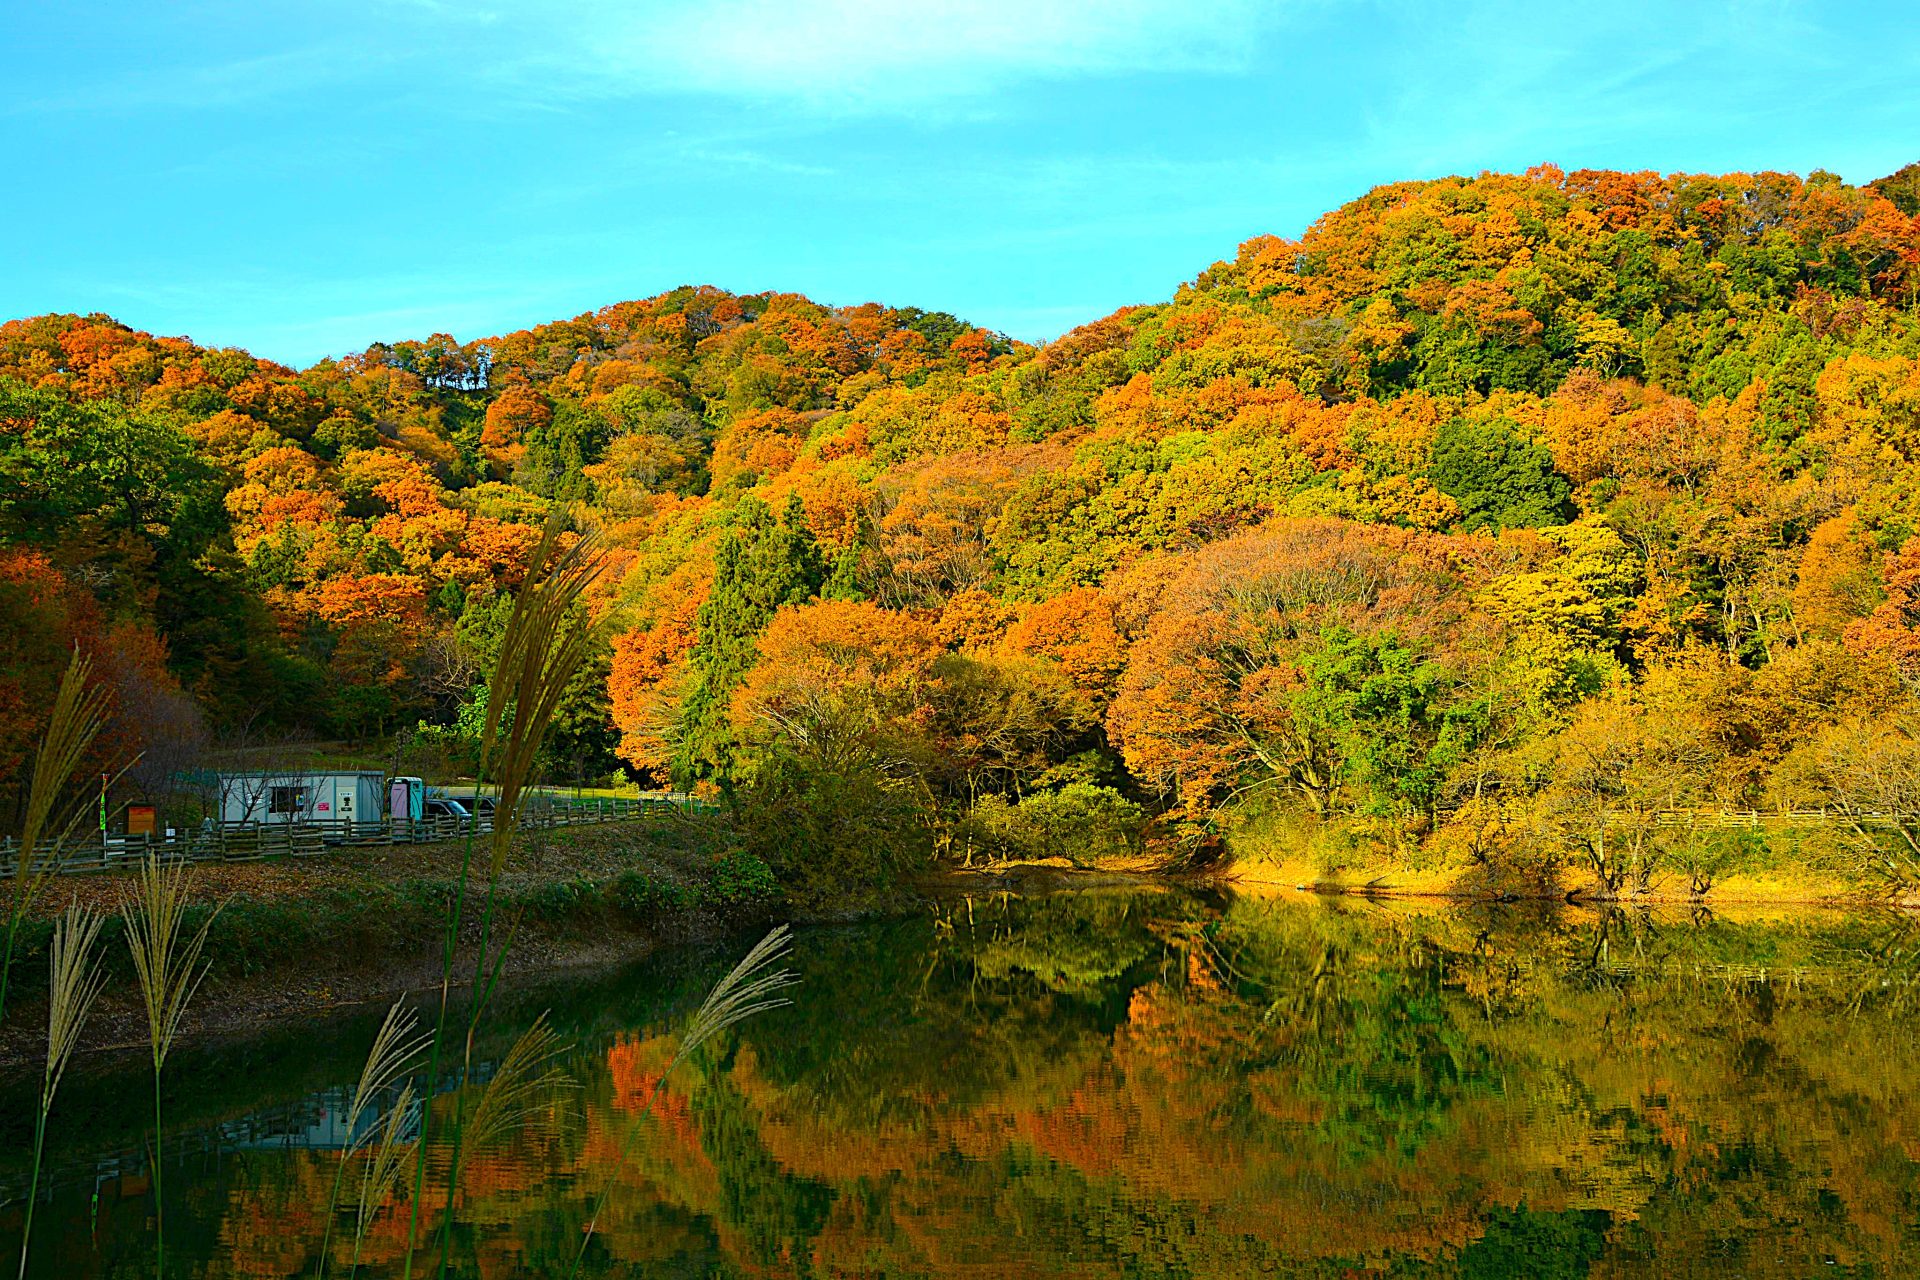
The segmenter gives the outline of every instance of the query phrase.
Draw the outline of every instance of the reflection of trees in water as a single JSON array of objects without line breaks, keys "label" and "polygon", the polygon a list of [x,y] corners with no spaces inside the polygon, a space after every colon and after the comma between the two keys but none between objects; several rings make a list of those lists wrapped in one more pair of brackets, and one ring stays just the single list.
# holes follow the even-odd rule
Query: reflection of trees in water
[{"label": "reflection of trees in water", "polygon": [[1427,939],[1391,928],[1383,931],[1367,908],[1307,913],[1286,905],[1248,903],[1235,908],[1201,932],[1225,971],[1235,976],[1231,1014],[1263,1028],[1274,1045],[1267,1060],[1284,1071],[1290,1090],[1320,1118],[1312,1136],[1353,1158],[1392,1151],[1411,1157],[1446,1128],[1452,1108],[1446,1100],[1494,1092],[1499,1084],[1485,1053],[1461,1034],[1449,1012],[1443,953]]},{"label": "reflection of trees in water", "polygon": [[834,1188],[818,1180],[792,1175],[771,1156],[761,1139],[757,1119],[738,1090],[729,1083],[723,1065],[708,1073],[708,1086],[695,1094],[693,1114],[699,1124],[701,1149],[716,1169],[725,1224],[737,1233],[751,1254],[750,1261],[763,1266],[784,1260],[795,1264],[797,1274],[807,1274],[808,1244],[824,1227],[834,1199]]},{"label": "reflection of trees in water", "polygon": [[[1253,1274],[1265,1269],[1336,1272],[1366,1261],[1425,1259],[1446,1274],[1545,1274],[1543,1257],[1575,1276],[1602,1255],[1619,1274],[1671,1274],[1703,1255],[1730,1258],[1748,1274],[1798,1274],[1770,1258],[1804,1261],[1832,1250],[1885,1267],[1912,1246],[1882,1187],[1914,1191],[1903,1153],[1913,1110],[1867,1104],[1901,1097],[1912,1071],[1887,1052],[1859,1054],[1895,1006],[1863,1007],[1855,998],[1900,950],[1905,925],[1881,921],[1785,930],[1612,911],[1506,923],[1329,907],[1118,895],[953,903],[928,922],[822,940],[833,995],[790,1026],[749,1032],[756,1080],[702,1146],[718,1166],[737,1159],[752,1177],[800,1179],[734,1200],[764,1208],[734,1256],[803,1271],[807,1256],[876,1259],[877,1274],[934,1274],[1016,1256],[1031,1274]],[[751,1125],[761,1145],[734,1142]]]},{"label": "reflection of trees in water", "polygon": [[[585,1118],[478,1167],[463,1201],[459,1256],[465,1274],[536,1270],[577,1248],[586,1194],[615,1150],[633,1149],[591,1259],[600,1274],[1145,1275],[1338,1274],[1351,1270],[1450,1275],[1682,1275],[1710,1256],[1726,1274],[1912,1273],[1920,1192],[1920,1068],[1907,1051],[1918,930],[1902,915],[1752,925],[1712,916],[1666,918],[1634,910],[1463,913],[1344,901],[1302,903],[1120,891],[946,901],[922,917],[807,934],[797,956],[807,975],[800,1004],[701,1055],[648,1118],[624,1106],[664,1063],[659,1041],[624,1034],[612,1050],[580,1055]],[[250,1253],[250,1274],[298,1275],[324,1153],[256,1152],[226,1162],[190,1196],[205,1255]],[[583,990],[580,1007],[620,1009],[620,998]],[[657,1023],[658,997],[625,1024]],[[138,1224],[106,1214],[110,1229],[134,1237]]]}]

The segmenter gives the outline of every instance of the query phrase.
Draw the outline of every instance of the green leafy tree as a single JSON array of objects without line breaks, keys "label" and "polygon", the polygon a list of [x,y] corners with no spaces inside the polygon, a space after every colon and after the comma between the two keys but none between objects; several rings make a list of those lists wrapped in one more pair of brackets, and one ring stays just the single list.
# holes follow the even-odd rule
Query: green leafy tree
[{"label": "green leafy tree", "polygon": [[1867,185],[1890,201],[1899,211],[1909,216],[1920,216],[1920,163],[1905,166],[1893,173]]},{"label": "green leafy tree", "polygon": [[107,555],[127,560],[198,556],[226,528],[217,472],[195,454],[190,440],[167,423],[103,399],[75,403],[56,392],[0,378],[0,492],[0,534],[6,541],[45,545],[59,541],[89,543]]},{"label": "green leafy tree", "polygon": [[1478,722],[1470,708],[1452,712],[1443,707],[1446,675],[1437,664],[1424,660],[1390,635],[1364,636],[1337,625],[1322,632],[1319,647],[1301,659],[1306,681],[1292,699],[1292,715],[1301,729],[1328,740],[1345,763],[1345,775],[1364,787],[1373,804],[1394,809],[1429,809],[1447,769],[1473,743]]},{"label": "green leafy tree", "polygon": [[[590,637],[588,652],[579,669],[566,686],[555,709],[538,758],[538,767],[549,782],[578,783],[607,777],[619,770],[617,730],[613,726],[608,689],[611,646],[605,637],[597,633]],[[502,592],[469,602],[455,628],[456,641],[471,652],[478,670],[489,670],[495,664],[513,597]],[[481,733],[487,716],[486,689],[478,683],[455,709],[452,725],[420,724],[420,732],[468,767],[477,768]],[[510,724],[513,708],[503,710]],[[584,618],[584,605],[575,608]]]},{"label": "green leafy tree", "polygon": [[1455,418],[1440,427],[1435,437],[1429,477],[1437,488],[1460,504],[1460,524],[1464,529],[1534,527],[1564,524],[1571,515],[1569,481],[1554,469],[1552,451],[1523,437],[1515,426],[1504,419]]},{"label": "green leafy tree", "polygon": [[514,475],[518,483],[543,497],[575,502],[589,497],[592,486],[582,471],[601,460],[612,434],[607,418],[591,410],[564,401],[557,406],[550,421],[527,433],[525,458]]}]

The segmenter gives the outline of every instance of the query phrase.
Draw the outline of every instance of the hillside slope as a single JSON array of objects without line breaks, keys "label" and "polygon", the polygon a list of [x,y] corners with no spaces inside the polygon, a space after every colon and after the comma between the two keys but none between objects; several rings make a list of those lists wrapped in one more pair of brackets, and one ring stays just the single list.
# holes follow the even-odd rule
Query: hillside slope
[{"label": "hillside slope", "polygon": [[68,642],[99,644],[123,693],[121,741],[167,761],[234,727],[368,738],[419,724],[455,760],[500,599],[547,510],[606,533],[617,563],[599,600],[606,644],[564,711],[550,767],[563,778],[628,768],[747,795],[856,877],[933,846],[1095,854],[1134,845],[1142,822],[1190,846],[1262,813],[1338,818],[1352,838],[1395,849],[1422,841],[1525,872],[1573,857],[1627,881],[1673,842],[1669,836],[1608,837],[1609,814],[1779,803],[1899,807],[1859,760],[1920,760],[1904,726],[1920,670],[1916,499],[1920,437],[1920,235],[1910,171],[1858,188],[1830,176],[1568,173],[1543,168],[1386,186],[1323,216],[1296,241],[1260,236],[1174,294],[1030,348],[937,313],[688,288],[492,339],[401,341],[302,371],[136,332],[105,317],[45,316],[0,325],[0,770],[17,770]]}]

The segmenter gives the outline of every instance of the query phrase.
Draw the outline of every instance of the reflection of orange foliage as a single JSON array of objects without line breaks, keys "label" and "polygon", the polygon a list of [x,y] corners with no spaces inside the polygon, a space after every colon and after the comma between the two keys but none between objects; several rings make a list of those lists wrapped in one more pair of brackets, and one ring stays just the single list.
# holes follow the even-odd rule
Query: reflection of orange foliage
[{"label": "reflection of orange foliage", "polygon": [[626,1114],[639,1116],[651,1101],[651,1114],[681,1146],[692,1149],[698,1148],[698,1133],[688,1096],[665,1083],[661,1074],[672,1058],[674,1043],[670,1037],[656,1037],[645,1040],[622,1037],[608,1050],[607,1060],[613,1091],[612,1106]]},{"label": "reflection of orange foliage", "polygon": [[275,1179],[269,1186],[243,1182],[228,1191],[228,1211],[220,1222],[220,1238],[227,1255],[228,1275],[264,1279],[295,1276],[304,1271],[324,1229],[322,1214],[328,1198],[330,1171],[311,1158],[293,1160],[289,1178]]},{"label": "reflection of orange foliage", "polygon": [[1205,953],[1197,947],[1189,947],[1185,954],[1185,969],[1187,982],[1191,988],[1206,991],[1218,991],[1222,989],[1222,985]]},{"label": "reflection of orange foliage", "polygon": [[847,1126],[808,1107],[791,1105],[781,1089],[761,1074],[756,1055],[744,1047],[737,1057],[729,1083],[755,1108],[760,1140],[780,1166],[795,1173],[835,1183],[864,1178],[878,1180],[913,1170],[925,1156],[926,1136],[896,1125]]},{"label": "reflection of orange foliage", "polygon": [[[1372,1045],[1362,1030],[1378,954],[1364,953],[1356,1017],[1314,1027],[1173,971],[1131,991],[1126,1019],[1112,1033],[1084,1026],[1054,1052],[1018,1062],[961,1102],[919,1075],[870,1081],[872,1096],[848,1099],[768,1068],[749,1040],[665,1090],[650,1120],[634,1116],[673,1053],[668,1034],[627,1035],[606,1049],[604,1076],[588,1085],[579,1129],[555,1141],[530,1133],[472,1158],[458,1214],[471,1233],[477,1274],[506,1277],[544,1266],[556,1222],[573,1222],[610,1175],[614,1190],[595,1245],[618,1266],[661,1269],[718,1251],[729,1274],[787,1276],[802,1264],[780,1241],[768,1258],[760,1203],[741,1199],[739,1140],[750,1140],[754,1176],[812,1178],[833,1192],[820,1230],[798,1243],[814,1273],[1033,1276],[1112,1274],[1111,1258],[1087,1259],[1080,1234],[1106,1241],[1141,1271],[1174,1256],[1194,1275],[1253,1275],[1340,1259],[1366,1269],[1399,1260],[1446,1266],[1491,1210],[1605,1208],[1657,1248],[1648,1275],[1734,1231],[1779,1233],[1787,1258],[1811,1242],[1840,1248],[1855,1266],[1897,1274],[1911,1244],[1906,1179],[1888,1173],[1920,1147],[1898,1052],[1866,1047],[1885,1027],[1878,1014],[1851,1029],[1822,1002],[1789,995],[1764,1023],[1687,985],[1636,992],[1643,1016],[1608,1026],[1620,996],[1537,975],[1496,1018],[1469,992],[1441,1009],[1451,1053],[1491,1052],[1505,1084],[1409,1098],[1377,1097],[1345,1072],[1405,1065],[1392,1044]],[[222,1253],[206,1274],[276,1278],[312,1272],[332,1155],[294,1151],[280,1165],[236,1164],[219,1228]],[[406,1225],[405,1200],[375,1220],[362,1260],[376,1274],[399,1264]],[[1793,1071],[1752,1077],[1740,1056],[1755,1035],[1792,1060]],[[701,1133],[692,1094],[726,1090],[730,1134]],[[1396,1122],[1428,1120],[1415,1148],[1400,1147]],[[439,1199],[428,1196],[422,1239],[432,1242]],[[1862,1128],[1860,1102],[1870,1098],[1875,1122]],[[337,1240],[333,1268],[344,1268],[350,1249]],[[1805,1226],[1817,1197],[1823,1228]],[[1791,1091],[1794,1125],[1778,1121]]]}]

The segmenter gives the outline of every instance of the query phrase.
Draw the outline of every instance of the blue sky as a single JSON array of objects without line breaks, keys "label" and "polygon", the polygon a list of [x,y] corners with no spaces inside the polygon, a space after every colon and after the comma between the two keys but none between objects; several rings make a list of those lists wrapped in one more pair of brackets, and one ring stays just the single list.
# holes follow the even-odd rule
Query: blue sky
[{"label": "blue sky", "polygon": [[1297,234],[1319,213],[1384,181],[1532,165],[1704,171],[1825,168],[1862,182],[1920,158],[1920,24],[1902,4],[1765,2],[1576,4],[1206,0],[756,0],[463,2],[47,4],[0,0],[0,125],[8,187],[0,201],[0,318],[51,311],[107,311],[140,328],[248,349],[293,364],[438,330],[478,338],[691,282],[946,310],[1025,339],[1043,339],[1130,302],[1158,300],[1252,234]]}]

